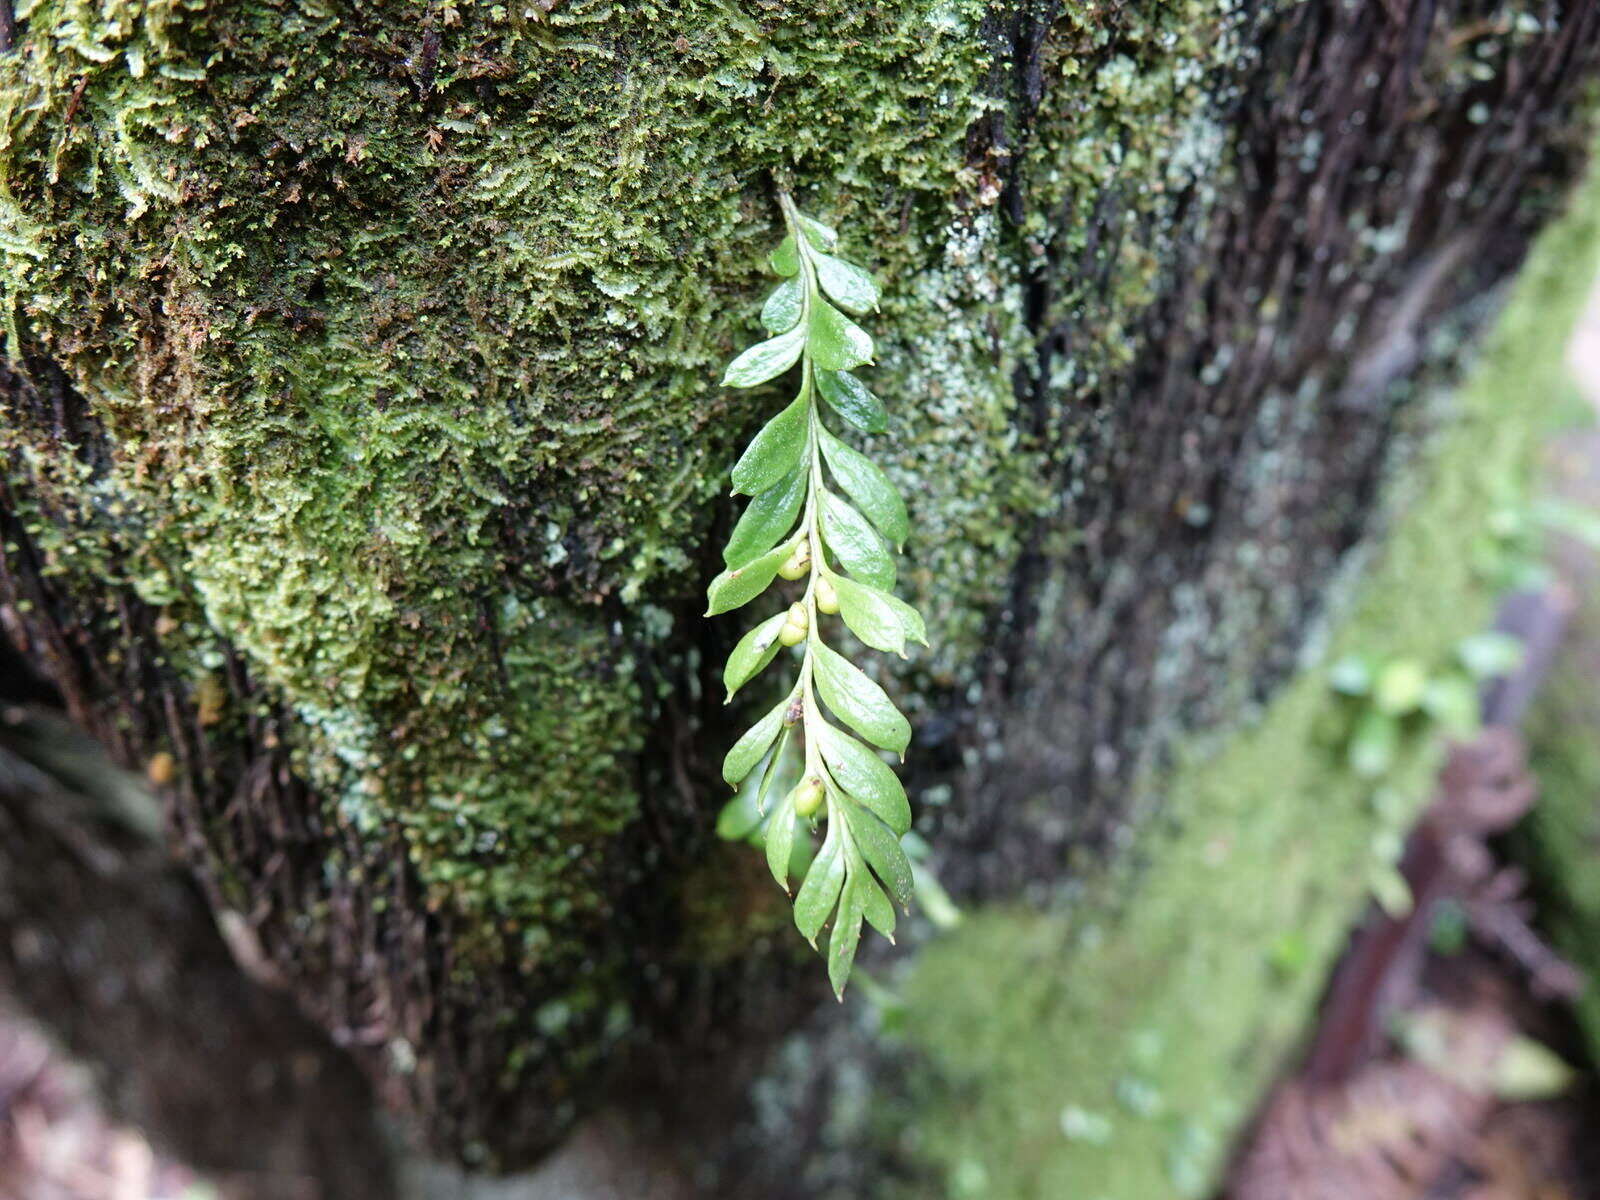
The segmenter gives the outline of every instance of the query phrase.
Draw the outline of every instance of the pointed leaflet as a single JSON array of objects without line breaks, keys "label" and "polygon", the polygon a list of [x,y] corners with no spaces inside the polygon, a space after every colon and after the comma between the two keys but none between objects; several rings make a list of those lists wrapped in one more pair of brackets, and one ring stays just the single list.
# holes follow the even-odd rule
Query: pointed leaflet
[{"label": "pointed leaflet", "polygon": [[877,308],[881,292],[869,273],[859,267],[829,255],[820,253],[813,256],[819,281],[824,291],[843,308],[858,314],[863,314]]},{"label": "pointed leaflet", "polygon": [[891,594],[881,593],[882,597],[900,621],[906,638],[925,646],[928,645],[926,630],[923,619],[917,610],[907,602]]},{"label": "pointed leaflet", "polygon": [[824,369],[841,371],[872,361],[873,342],[870,336],[830,304],[819,300],[815,304],[808,324],[810,349],[816,364]]},{"label": "pointed leaflet", "polygon": [[868,922],[892,942],[896,927],[896,919],[893,906],[883,890],[871,876],[863,873],[858,880],[864,914]]},{"label": "pointed leaflet", "polygon": [[799,278],[791,278],[780,284],[770,295],[763,307],[760,320],[770,334],[777,334],[793,329],[802,315],[804,292]]},{"label": "pointed leaflet", "polygon": [[764,591],[776,575],[789,553],[788,545],[780,545],[739,568],[719,574],[708,587],[708,608],[705,615],[714,616],[740,607]]},{"label": "pointed leaflet", "polygon": [[879,590],[830,573],[828,578],[834,587],[840,603],[840,611],[846,625],[861,642],[873,649],[903,655],[906,636],[906,627],[900,613],[890,602],[894,598]]},{"label": "pointed leaflet", "polygon": [[838,912],[829,941],[828,960],[829,979],[837,997],[841,1000],[859,943],[863,910],[860,877],[852,874],[845,881],[840,898]]},{"label": "pointed leaflet", "polygon": [[774,811],[765,836],[765,851],[769,869],[777,882],[788,894],[789,890],[788,878],[789,866],[792,857],[795,831],[797,820],[786,796]]},{"label": "pointed leaflet", "polygon": [[857,846],[898,902],[904,906],[909,906],[913,893],[912,867],[896,836],[872,813],[857,805],[845,804],[847,821]]},{"label": "pointed leaflet", "polygon": [[741,788],[734,798],[728,801],[719,812],[715,828],[716,835],[723,840],[736,841],[745,839],[757,829],[761,822],[761,815],[757,810],[748,788]]},{"label": "pointed leaflet", "polygon": [[819,722],[817,728],[819,748],[833,778],[840,789],[870,809],[897,835],[909,830],[911,822],[909,804],[903,787],[891,768],[864,744],[830,725]]},{"label": "pointed leaflet", "polygon": [[797,929],[813,944],[834,905],[843,882],[845,865],[842,849],[842,838],[836,822],[830,820],[822,848],[814,859],[795,899],[794,913]]},{"label": "pointed leaflet", "polygon": [[827,251],[833,249],[839,239],[836,230],[821,222],[796,212],[797,222],[806,235],[807,240],[817,251]]},{"label": "pointed leaflet", "polygon": [[737,787],[735,797],[726,804],[719,814],[716,830],[719,837],[729,840],[743,840],[757,831],[766,815],[764,800],[776,777],[781,776],[785,752],[793,730],[793,726],[785,726],[775,746],[758,769],[747,775]]},{"label": "pointed leaflet", "polygon": [[834,477],[863,513],[896,546],[903,544],[909,534],[908,514],[903,500],[884,472],[863,455],[824,430],[821,441],[822,452]]},{"label": "pointed leaflet", "polygon": [[896,708],[881,687],[840,654],[819,641],[814,650],[814,673],[821,698],[835,714],[870,741],[902,755],[910,740],[911,730],[908,721]]},{"label": "pointed leaflet", "polygon": [[787,697],[764,716],[738,740],[725,757],[722,772],[725,781],[736,787],[764,756],[779,732],[789,701]]},{"label": "pointed leaflet", "polygon": [[766,798],[783,773],[785,755],[794,731],[794,725],[785,725],[782,732],[762,774],[759,784],[756,790],[755,801],[758,814],[764,815],[766,810]]},{"label": "pointed leaflet", "polygon": [[725,563],[730,569],[739,567],[768,550],[793,527],[807,490],[808,474],[802,466],[752,499],[741,516],[723,552]]},{"label": "pointed leaflet", "polygon": [[799,396],[762,428],[739,459],[731,473],[735,491],[753,496],[770,488],[799,467],[802,454],[806,444],[809,419],[809,403],[803,391]]},{"label": "pointed leaflet", "polygon": [[749,631],[736,646],[725,665],[723,678],[727,693],[726,699],[730,701],[739,688],[766,667],[776,655],[780,647],[779,634],[786,617],[786,612],[780,612]]},{"label": "pointed leaflet", "polygon": [[877,532],[859,511],[832,493],[824,490],[821,495],[821,522],[823,535],[828,547],[850,573],[866,583],[886,589],[893,586],[896,576],[894,563]]},{"label": "pointed leaflet", "polygon": [[849,874],[853,878],[862,909],[867,921],[892,941],[897,923],[893,907],[883,889],[868,869],[859,845],[853,838],[848,848],[847,866]]},{"label": "pointed leaflet", "polygon": [[788,332],[752,346],[736,357],[727,367],[722,382],[722,386],[743,388],[756,386],[780,375],[798,360],[807,338],[807,327],[798,325]]},{"label": "pointed leaflet", "polygon": [[883,405],[860,381],[846,372],[825,370],[816,367],[814,374],[817,388],[823,398],[839,415],[864,432],[881,433],[887,430],[887,415]]}]

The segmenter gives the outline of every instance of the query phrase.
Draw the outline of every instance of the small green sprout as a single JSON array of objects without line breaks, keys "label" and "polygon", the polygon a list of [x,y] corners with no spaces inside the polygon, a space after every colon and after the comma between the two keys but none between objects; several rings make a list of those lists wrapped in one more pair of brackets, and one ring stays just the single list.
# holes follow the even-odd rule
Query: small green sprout
[{"label": "small green sprout", "polygon": [[1351,699],[1351,717],[1345,751],[1351,768],[1361,777],[1377,779],[1390,769],[1407,734],[1431,728],[1458,739],[1472,736],[1479,728],[1479,687],[1486,681],[1508,673],[1519,664],[1523,649],[1517,638],[1491,631],[1470,636],[1456,645],[1455,663],[1431,670],[1415,659],[1402,656],[1380,661],[1358,654],[1340,659],[1329,668],[1328,681],[1333,690]]}]

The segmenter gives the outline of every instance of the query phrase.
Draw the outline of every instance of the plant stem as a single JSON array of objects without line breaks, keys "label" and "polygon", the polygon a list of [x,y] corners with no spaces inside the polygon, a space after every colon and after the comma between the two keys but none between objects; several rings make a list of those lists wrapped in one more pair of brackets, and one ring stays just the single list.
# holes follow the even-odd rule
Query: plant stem
[{"label": "plant stem", "polygon": [[[788,193],[780,191],[779,200],[788,234],[794,242],[801,274],[802,306],[800,320],[807,330],[807,339],[802,349],[801,364],[802,373],[801,396],[807,401],[809,482],[801,532],[807,540],[810,554],[810,569],[802,601],[808,618],[808,632],[798,685],[802,695],[802,716],[805,739],[805,778],[829,779],[819,763],[819,745],[814,730],[820,719],[814,687],[814,650],[820,642],[819,617],[816,600],[816,584],[826,566],[818,516],[819,500],[823,486],[820,444],[822,426],[817,404],[809,337],[811,309],[818,294],[817,276],[805,232],[800,226],[796,208]],[[833,788],[827,787],[827,805],[830,821],[834,819],[835,797]]]}]

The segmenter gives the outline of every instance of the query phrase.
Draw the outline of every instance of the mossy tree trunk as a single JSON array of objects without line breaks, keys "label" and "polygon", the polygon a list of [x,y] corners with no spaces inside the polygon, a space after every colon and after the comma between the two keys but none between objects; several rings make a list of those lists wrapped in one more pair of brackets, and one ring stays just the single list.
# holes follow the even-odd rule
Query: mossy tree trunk
[{"label": "mossy tree trunk", "polygon": [[[1064,953],[1054,931],[1005,923],[1018,900],[1087,929],[1104,919],[1229,942],[1223,895],[1247,862],[1180,896],[1149,873],[1259,830],[1296,842],[1322,827],[1314,796],[1278,794],[1285,778],[1339,797],[1338,754],[1311,736],[1321,692],[1293,677],[1360,588],[1368,546],[1406,514],[1385,480],[1427,484],[1429,447],[1469,419],[1491,479],[1514,487],[1529,405],[1455,407],[1436,398],[1583,162],[1600,27],[1594,4],[1432,0],[1265,2],[534,3],[43,0],[24,6],[0,70],[0,232],[9,330],[0,612],[19,652],[70,713],[167,798],[172,846],[301,1007],[357,1058],[419,1145],[479,1169],[526,1167],[606,1102],[656,1114],[676,1146],[682,1095],[697,1096],[696,1168],[778,1194],[906,1177],[984,1196],[1046,1194],[1063,1152],[1098,1154],[1096,1136],[984,1159],[913,1135],[950,1085],[975,1066],[929,1048],[941,1029],[965,1037],[960,996],[928,990],[973,955],[1008,968]],[[729,510],[725,470],[777,396],[718,391],[717,368],[753,331],[776,178],[796,189],[888,283],[874,385],[894,414],[880,447],[914,514],[908,588],[928,614],[934,648],[893,672],[919,731],[909,780],[935,873],[975,915],[958,937],[866,961],[904,984],[914,1053],[903,1061],[860,1009],[817,1015],[823,980],[748,848],[716,843],[716,762],[736,725],[712,683],[738,622],[697,616]],[[1306,1002],[1309,982],[1243,996],[1221,1041],[1263,1029],[1225,1115],[1189,1116],[1161,1135],[1182,1150],[1162,1186],[1192,1191]],[[1234,731],[1259,717],[1290,768],[1236,781],[1247,806],[1171,830],[1177,748]],[[1071,953],[1083,1041],[1108,1046],[1122,1035],[1118,989],[1203,1004],[1116,938]],[[1354,903],[1347,850],[1370,840],[1371,820],[1351,815],[1335,851],[1300,862],[1262,904],[1325,897],[1302,957],[1325,959]],[[1406,543],[1439,587],[1477,587],[1460,563],[1494,498],[1473,496]],[[1425,652],[1442,654],[1482,611],[1478,591],[1409,621]],[[902,1105],[850,1106],[852,1071],[867,1063]],[[1153,1196],[1144,1166],[1105,1169],[1105,1195]],[[1176,1072],[1168,1105],[1218,1085]],[[801,1028],[804,1070],[771,1052]],[[1129,853],[1159,830],[1181,851]],[[1252,953],[1270,955],[1282,930],[1255,929]],[[1156,1030],[1134,1073],[1159,1074]]]}]

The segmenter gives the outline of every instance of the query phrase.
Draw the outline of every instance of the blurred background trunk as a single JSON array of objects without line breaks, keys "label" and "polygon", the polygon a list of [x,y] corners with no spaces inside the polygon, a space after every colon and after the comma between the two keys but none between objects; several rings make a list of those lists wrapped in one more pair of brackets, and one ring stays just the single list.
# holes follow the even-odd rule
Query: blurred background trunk
[{"label": "blurred background trunk", "polygon": [[[704,4],[95,3],[42,0],[21,10],[0,71],[0,228],[9,325],[0,521],[6,723],[0,984],[75,1049],[105,1064],[113,1098],[200,1164],[290,1195],[393,1195],[374,1107],[390,1115],[415,1189],[457,1196],[569,1146],[527,1194],[1149,1196],[1201,1194],[1294,1034],[1438,760],[1434,727],[1408,716],[1376,769],[1352,770],[1348,743],[1365,710],[1328,686],[1324,664],[1345,653],[1447,675],[1515,564],[1528,469],[1560,396],[1560,351],[1593,273],[1595,188],[1573,199],[1591,138],[1600,9],[1582,2]],[[780,177],[887,283],[873,385],[894,413],[882,455],[913,510],[907,589],[929,615],[932,649],[887,673],[918,728],[907,776],[932,876],[966,912],[871,953],[841,1010],[750,848],[716,841],[717,760],[737,726],[711,684],[740,624],[696,615],[727,521],[726,468],[778,397],[716,390],[718,364],[752,336]],[[47,709],[99,740],[110,762],[53,752]],[[96,798],[157,795],[161,845]],[[1536,232],[1567,215],[1503,306]],[[87,998],[109,987],[125,1030]]]}]

